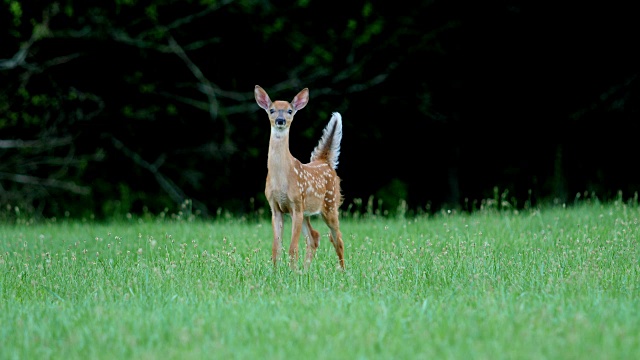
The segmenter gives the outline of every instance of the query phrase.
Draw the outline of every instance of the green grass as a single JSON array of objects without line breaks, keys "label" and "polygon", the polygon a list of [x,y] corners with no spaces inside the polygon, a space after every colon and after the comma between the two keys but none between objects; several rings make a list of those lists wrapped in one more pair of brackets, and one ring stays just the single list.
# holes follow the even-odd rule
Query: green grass
[{"label": "green grass", "polygon": [[[471,215],[455,213],[407,218],[384,218],[371,215],[341,220],[345,244],[346,271],[337,270],[337,257],[326,236],[322,238],[315,260],[307,272],[291,271],[284,261],[275,270],[271,262],[271,227],[267,221],[254,222],[224,217],[214,221],[186,220],[179,217],[97,223],[77,221],[19,222],[0,226],[0,359],[191,359],[195,358],[344,359],[628,359],[640,357],[640,208],[617,202],[516,212],[480,211]],[[315,227],[326,235],[326,226],[315,218]],[[288,219],[285,234],[290,234]]]}]

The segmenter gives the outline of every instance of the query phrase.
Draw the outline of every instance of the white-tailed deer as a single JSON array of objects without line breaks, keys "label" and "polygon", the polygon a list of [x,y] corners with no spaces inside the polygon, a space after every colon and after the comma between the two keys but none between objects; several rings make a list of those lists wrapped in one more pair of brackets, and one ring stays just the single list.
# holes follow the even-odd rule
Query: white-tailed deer
[{"label": "white-tailed deer", "polygon": [[335,170],[337,166],[342,134],[341,114],[334,112],[318,144],[313,151],[309,163],[303,164],[291,155],[289,148],[289,132],[295,113],[307,105],[309,98],[309,91],[306,87],[296,95],[291,102],[277,100],[272,102],[265,90],[256,84],[254,93],[257,104],[267,112],[271,125],[271,131],[267,164],[268,172],[266,180],[265,194],[271,208],[273,235],[272,259],[275,266],[282,251],[283,214],[290,214],[292,221],[292,240],[289,248],[290,264],[292,268],[296,267],[298,259],[298,242],[302,231],[306,240],[305,269],[312,261],[319,243],[320,234],[311,227],[310,216],[319,214],[330,229],[329,239],[335,248],[341,268],[344,268],[344,247],[339,225],[339,216],[338,209],[343,200],[340,187],[340,180]]}]

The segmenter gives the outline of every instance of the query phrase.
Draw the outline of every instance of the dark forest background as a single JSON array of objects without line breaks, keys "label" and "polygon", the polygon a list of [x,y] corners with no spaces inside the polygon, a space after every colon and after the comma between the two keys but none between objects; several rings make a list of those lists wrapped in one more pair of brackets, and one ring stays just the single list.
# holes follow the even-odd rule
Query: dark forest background
[{"label": "dark forest background", "polygon": [[471,210],[484,206],[532,207],[547,202],[571,203],[578,197],[633,198],[640,187],[638,166],[640,23],[634,2],[466,1],[316,1],[188,0],[44,1],[0,0],[0,204],[6,212],[18,210],[37,216],[108,217],[131,213],[173,211],[187,204],[189,210],[208,217],[223,211],[241,215],[267,208],[263,195],[269,134],[267,116],[254,101],[253,88],[258,83],[275,99],[290,100],[304,86],[310,89],[310,104],[297,114],[291,130],[291,153],[306,162],[333,110],[343,113],[344,131],[339,168],[345,200],[343,210],[352,211],[372,200],[377,208],[393,212],[406,201],[408,211],[437,211],[448,208]]}]

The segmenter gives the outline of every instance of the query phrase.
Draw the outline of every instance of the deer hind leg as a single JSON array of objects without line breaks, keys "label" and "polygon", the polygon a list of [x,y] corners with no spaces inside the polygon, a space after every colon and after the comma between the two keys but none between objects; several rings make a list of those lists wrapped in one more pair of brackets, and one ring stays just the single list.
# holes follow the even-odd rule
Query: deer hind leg
[{"label": "deer hind leg", "polygon": [[306,216],[304,219],[302,231],[306,241],[305,268],[307,270],[314,257],[317,248],[318,248],[320,236],[319,232],[312,228],[310,221],[310,217]]},{"label": "deer hind leg", "polygon": [[277,207],[271,206],[272,214],[272,222],[273,238],[272,255],[272,259],[274,266],[276,265],[279,257],[282,251],[282,243],[283,221],[283,214]]},{"label": "deer hind leg", "polygon": [[344,269],[344,246],[341,232],[339,226],[338,210],[339,209],[335,208],[325,213],[323,211],[322,216],[325,222],[330,229],[329,238],[335,249],[338,257],[340,266]]},{"label": "deer hind leg", "polygon": [[291,214],[292,222],[292,238],[289,250],[290,266],[293,270],[297,268],[298,257],[299,245],[299,240],[303,226],[303,222],[304,216],[303,212],[298,210],[293,210]]}]

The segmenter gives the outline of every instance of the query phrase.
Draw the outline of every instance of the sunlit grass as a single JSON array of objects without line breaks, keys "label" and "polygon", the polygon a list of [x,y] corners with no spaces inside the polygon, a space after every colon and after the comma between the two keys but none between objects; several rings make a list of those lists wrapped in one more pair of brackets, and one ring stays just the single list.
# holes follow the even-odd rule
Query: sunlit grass
[{"label": "sunlit grass", "polygon": [[[291,271],[284,261],[275,269],[271,262],[271,230],[269,222],[226,218],[208,222],[177,217],[122,220],[105,223],[74,221],[22,222],[0,225],[0,359],[83,358],[100,359],[125,358],[385,358],[546,358],[576,358],[625,359],[640,357],[640,251],[638,245],[640,211],[637,206],[619,202],[516,212],[481,211],[473,214],[443,213],[434,216],[387,218],[371,215],[341,220],[345,244],[346,271],[337,270],[337,257],[325,234],[309,271]],[[326,227],[316,218],[315,227],[326,234]],[[285,234],[290,234],[288,219]]]}]

